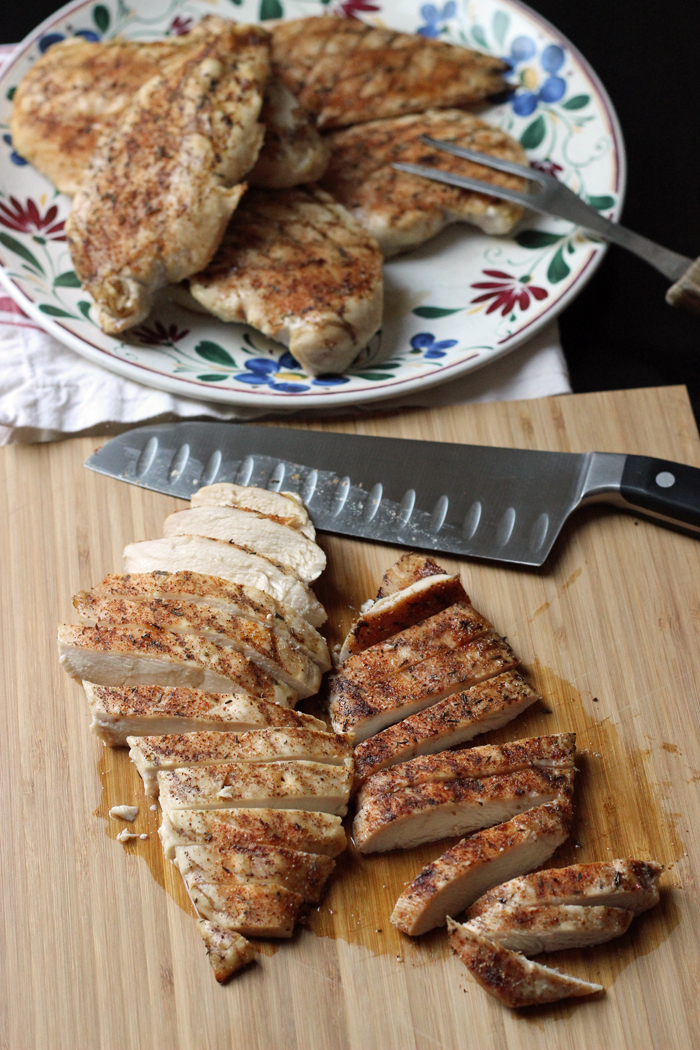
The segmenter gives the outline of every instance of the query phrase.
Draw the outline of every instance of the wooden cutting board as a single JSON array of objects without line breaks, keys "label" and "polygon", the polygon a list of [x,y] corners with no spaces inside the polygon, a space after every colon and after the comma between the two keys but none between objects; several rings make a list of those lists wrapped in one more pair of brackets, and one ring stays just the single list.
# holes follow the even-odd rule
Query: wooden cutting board
[{"label": "wooden cutting board", "polygon": [[[163,518],[181,503],[89,473],[81,464],[99,440],[0,449],[2,564],[2,748],[2,999],[0,1045],[4,1050],[126,1050],[420,1050],[464,1048],[690,1048],[697,1045],[700,903],[698,687],[700,683],[700,542],[603,506],[586,509],[567,527],[548,566],[538,572],[440,558],[449,571],[460,571],[474,603],[507,635],[545,699],[487,741],[576,729],[580,751],[575,832],[552,863],[582,862],[631,855],[668,864],[661,905],[637,919],[625,937],[599,948],[550,956],[544,960],[606,986],[604,997],[509,1013],[471,982],[459,960],[447,951],[444,930],[413,943],[390,926],[389,915],[403,884],[445,848],[441,843],[386,857],[344,857],[324,902],[292,941],[263,947],[257,963],[224,988],[216,986],[176,870],[163,859],[156,832],[158,821],[124,752],[106,749],[91,735],[82,690],[57,667],[55,624],[74,620],[70,595],[120,568],[124,543],[158,535]],[[684,388],[668,388],[415,412],[301,427],[567,451],[621,451],[662,456],[700,466],[700,443]],[[329,611],[329,640],[336,643],[399,550],[324,535],[330,566],[316,590]],[[124,847],[114,839],[123,824],[108,817],[109,807],[122,802],[140,805],[135,830],[149,835]]]}]

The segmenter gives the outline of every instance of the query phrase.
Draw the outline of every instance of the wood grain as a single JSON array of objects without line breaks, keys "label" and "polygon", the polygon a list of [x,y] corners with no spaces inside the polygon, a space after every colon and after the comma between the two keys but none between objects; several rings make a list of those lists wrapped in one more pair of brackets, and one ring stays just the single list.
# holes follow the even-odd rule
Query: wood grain
[{"label": "wood grain", "polygon": [[[509,1013],[471,983],[439,931],[415,943],[394,930],[387,919],[404,882],[444,848],[442,843],[387,857],[345,857],[324,902],[292,942],[263,949],[255,965],[223,989],[214,982],[177,873],[163,859],[156,833],[158,822],[124,753],[102,748],[90,732],[83,692],[57,667],[56,622],[74,620],[70,595],[118,569],[124,543],[158,535],[163,518],[181,503],[86,472],[80,464],[99,441],[93,438],[46,446],[8,447],[0,451],[2,570],[2,699],[0,713],[3,832],[0,840],[3,880],[0,1046],[5,1050],[67,1050],[76,1047],[152,1050],[451,1050],[473,1044],[485,1048],[689,1048],[697,1045],[695,1014],[700,970],[698,877],[700,873],[700,744],[698,731],[700,547],[697,541],[605,507],[585,509],[569,526],[544,570],[529,571],[441,558],[448,570],[461,572],[472,599],[518,650],[546,701],[485,741],[576,729],[581,750],[575,834],[554,860],[563,863],[626,855],[656,858],[669,865],[661,906],[638,919],[624,938],[598,949],[552,955],[544,960],[604,985],[608,993],[598,1000]],[[700,443],[684,388],[667,388],[425,411],[298,426],[364,433],[569,451],[622,451],[662,456],[700,466]],[[330,565],[316,592],[330,610],[329,640],[336,643],[398,550],[324,535]],[[125,847],[113,840],[123,824],[107,817],[111,805],[130,802],[140,805],[134,830],[150,835]]]}]

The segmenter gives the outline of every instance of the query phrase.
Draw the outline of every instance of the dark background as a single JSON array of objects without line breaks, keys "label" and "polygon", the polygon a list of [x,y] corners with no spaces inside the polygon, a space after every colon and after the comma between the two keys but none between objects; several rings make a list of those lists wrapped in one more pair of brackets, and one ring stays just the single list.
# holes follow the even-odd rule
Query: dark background
[{"label": "dark background", "polygon": [[[588,59],[608,90],[620,119],[628,155],[628,184],[623,222],[633,229],[689,257],[700,255],[700,0],[680,0],[665,4],[648,0],[533,0],[531,6],[556,25]],[[575,392],[686,383],[697,416],[700,420],[700,317],[676,311],[664,303],[666,279],[622,249],[611,248],[604,262],[584,291],[561,317],[562,340]],[[52,0],[22,0],[7,10],[12,0],[0,0],[0,42],[17,42],[60,5]]]}]

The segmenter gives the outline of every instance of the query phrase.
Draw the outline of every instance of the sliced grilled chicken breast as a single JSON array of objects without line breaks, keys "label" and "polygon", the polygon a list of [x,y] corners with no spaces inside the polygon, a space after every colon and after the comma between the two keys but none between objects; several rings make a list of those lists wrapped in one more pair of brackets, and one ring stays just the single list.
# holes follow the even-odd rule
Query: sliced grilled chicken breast
[{"label": "sliced grilled chicken breast", "polygon": [[[431,558],[414,552],[410,552],[404,555],[384,573],[376,597],[377,602],[394,593],[405,589],[425,578],[435,575],[447,575],[444,569]],[[468,600],[468,596],[460,594],[455,600]]]},{"label": "sliced grilled chicken breast", "polygon": [[358,811],[353,823],[353,838],[360,853],[382,852],[394,849],[405,849],[447,837],[464,835],[482,828],[505,822],[529,809],[572,797],[574,770],[554,770],[527,769],[516,773],[485,777],[480,780],[461,780],[428,783],[386,795],[370,796]]},{"label": "sliced grilled chicken breast", "polygon": [[343,206],[319,188],[313,186],[293,189],[249,192],[228,227],[219,250],[210,264],[188,282],[191,295],[207,310],[224,321],[245,322],[288,347],[295,360],[312,376],[344,372],[381,326],[383,302],[382,256],[375,241]]},{"label": "sliced grilled chicken breast", "polygon": [[185,883],[190,898],[198,914],[226,930],[231,930],[250,937],[290,938],[305,901],[302,896],[277,885],[262,885],[251,883],[213,884],[193,874]]},{"label": "sliced grilled chicken breast", "polygon": [[506,873],[530,871],[546,861],[569,835],[572,816],[571,803],[564,802],[538,806],[505,822],[469,836],[424,868],[398,899],[391,917],[392,923],[409,936],[418,936],[445,923],[447,916],[459,914]]},{"label": "sliced grilled chicken breast", "polygon": [[508,644],[495,631],[489,631],[458,650],[450,650],[428,659],[405,671],[396,672],[368,691],[348,679],[341,673],[332,678],[330,690],[330,712],[332,725],[336,732],[354,732],[357,744],[382,729],[440,701],[450,695],[516,667],[519,661]]},{"label": "sliced grilled chicken breast", "polygon": [[458,602],[468,602],[468,597],[458,577],[441,574],[420,579],[403,589],[386,596],[371,604],[355,622],[345,639],[339,655],[339,664],[343,664],[352,656],[376,645]]},{"label": "sliced grilled chicken breast", "polygon": [[336,857],[346,849],[347,841],[340,817],[328,813],[264,808],[237,808],[225,810],[163,810],[159,834],[166,858],[173,861],[177,846],[203,845],[225,849],[240,846],[264,845],[273,848]]},{"label": "sliced grilled chicken breast", "polygon": [[91,729],[107,746],[127,746],[128,736],[153,735],[157,736],[179,733],[206,732],[216,733],[241,732],[267,727],[288,726],[324,731],[325,723],[310,715],[284,708],[278,704],[243,694],[221,694],[186,688],[154,686],[110,687],[82,681],[92,716]]},{"label": "sliced grilled chicken breast", "polygon": [[199,536],[174,536],[128,544],[124,551],[124,565],[126,573],[141,574],[159,571],[178,573],[185,571],[217,577],[233,583],[252,587],[270,595],[283,604],[292,607],[314,626],[320,626],[328,617],[309,587],[294,574],[285,570],[274,562],[251,551],[228,543]]},{"label": "sliced grilled chicken breast", "polygon": [[134,601],[116,598],[103,598],[89,602],[90,617],[101,627],[116,625],[151,625],[188,639],[192,636],[203,638],[225,649],[231,648],[272,677],[293,689],[302,697],[314,696],[320,685],[322,674],[317,664],[295,647],[289,636],[280,635],[257,622],[230,615],[202,603],[161,599]]},{"label": "sliced grilled chicken breast", "polygon": [[200,271],[214,256],[230,217],[246,188],[241,181],[256,161],[264,136],[264,126],[258,122],[264,86],[269,74],[269,39],[266,30],[215,19],[193,46],[184,49],[138,90],[113,129],[99,141],[74,199],[65,228],[74,269],[83,287],[98,302],[97,319],[104,331],[117,335],[147,318],[157,290]]},{"label": "sliced grilled chicken breast", "polygon": [[255,953],[252,945],[243,937],[233,931],[223,929],[222,927],[205,919],[199,918],[197,922],[197,926],[206,946],[208,958],[217,982],[224,983],[235,973],[253,960]]},{"label": "sliced grilled chicken breast", "polygon": [[279,761],[266,763],[231,763],[206,767],[187,767],[158,773],[160,798],[163,809],[193,809],[256,808],[304,809],[330,813],[342,816],[346,813],[352,779],[351,771],[343,767],[308,761]]},{"label": "sliced grilled chicken breast", "polygon": [[229,507],[251,511],[268,517],[277,522],[299,530],[311,540],[315,540],[315,530],[301,498],[294,493],[276,492],[265,489],[225,482],[202,487],[191,496],[191,507],[212,506]]},{"label": "sliced grilled chicken breast", "polygon": [[195,845],[177,847],[175,851],[175,863],[186,882],[193,876],[214,884],[250,882],[262,885],[276,885],[300,894],[308,903],[316,903],[320,900],[327,881],[335,867],[335,861],[330,857],[286,850],[262,845],[246,846],[235,846],[225,849],[214,846]]},{"label": "sliced grilled chicken breast", "polygon": [[385,257],[413,249],[454,222],[467,222],[492,235],[507,235],[522,216],[523,208],[519,205],[481,193],[436,182],[395,169],[396,162],[428,165],[521,192],[526,191],[526,180],[473,163],[427,146],[420,138],[425,135],[473,150],[528,166],[527,155],[518,142],[506,133],[463,111],[444,110],[374,121],[335,132],[329,136],[332,149],[330,164],[322,182],[323,187],[347,208],[357,220],[377,241]]},{"label": "sliced grilled chicken breast", "polygon": [[665,867],[657,863],[631,859],[616,860],[571,866],[539,872],[534,875],[513,879],[484,894],[469,910],[468,919],[477,918],[493,907],[544,904],[566,904],[613,907],[631,911],[638,914],[656,905],[659,899],[658,880]]},{"label": "sliced grilled chicken breast", "polygon": [[430,107],[465,106],[504,91],[502,74],[506,67],[501,60],[423,36],[396,32],[390,29],[376,28],[356,19],[328,15],[282,22],[273,27],[273,67],[282,81],[296,96],[304,109],[315,114],[319,128],[330,129],[403,113],[422,112]]},{"label": "sliced grilled chicken breast", "polygon": [[158,796],[157,772],[189,766],[207,766],[233,762],[260,762],[304,760],[342,766],[353,769],[352,750],[346,741],[332,734],[311,729],[291,728],[255,730],[241,733],[199,732],[178,735],[129,737],[130,756],[143,780],[146,795]]},{"label": "sliced grilled chicken breast", "polygon": [[297,185],[317,181],[325,173],[330,157],[330,146],[320,134],[293,94],[274,76],[266,87],[261,119],[266,128],[264,142],[256,163],[249,176],[250,185],[271,190],[290,188]]},{"label": "sliced grilled chicken breast", "polygon": [[254,512],[232,508],[208,505],[179,511],[168,516],[164,523],[163,534],[167,537],[182,535],[200,535],[245,547],[279,564],[296,575],[307,584],[318,578],[326,566],[326,556],[320,547],[297,530]]},{"label": "sliced grilled chicken breast", "polygon": [[407,761],[417,756],[432,754],[468,741],[477,735],[499,728],[513,719],[538,699],[538,695],[517,672],[506,672],[461,693],[450,696],[431,707],[389,727],[359,744],[355,750],[355,784],[360,785],[374,773]]},{"label": "sliced grilled chicken breast", "polygon": [[527,959],[482,936],[466,926],[447,919],[450,945],[463,961],[470,974],[483,989],[509,1008],[519,1008],[553,1002],[572,997],[586,996],[603,991],[602,986],[575,978]]},{"label": "sliced grilled chicken breast", "polygon": [[633,912],[621,909],[601,906],[559,905],[531,905],[527,906],[505,906],[491,909],[466,924],[469,929],[513,951],[532,956],[541,952],[593,946],[604,943],[625,933],[634,917]]},{"label": "sliced grilled chicken breast", "polygon": [[89,592],[84,591],[73,597],[73,604],[81,617],[95,622],[94,605],[106,598],[127,599],[133,601],[171,600],[205,604],[229,616],[251,620],[273,631],[313,660],[325,672],[331,665],[326,641],[297,610],[276,600],[273,596],[255,587],[232,582],[215,576],[185,571],[171,573],[163,570],[157,572],[109,575]]}]

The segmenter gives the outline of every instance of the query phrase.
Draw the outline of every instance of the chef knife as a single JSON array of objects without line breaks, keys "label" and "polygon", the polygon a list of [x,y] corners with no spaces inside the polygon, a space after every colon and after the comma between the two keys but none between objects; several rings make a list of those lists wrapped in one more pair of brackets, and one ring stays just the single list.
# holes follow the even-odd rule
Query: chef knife
[{"label": "chef knife", "polygon": [[363,436],[243,424],[192,422],[144,426],[113,438],[84,463],[89,469],[151,490],[186,499],[201,486],[223,481],[298,494],[307,506],[311,519],[319,530],[410,547],[531,566],[543,565],[568,517],[580,506],[600,500],[700,535],[700,469],[644,456],[594,452],[575,454]]}]

